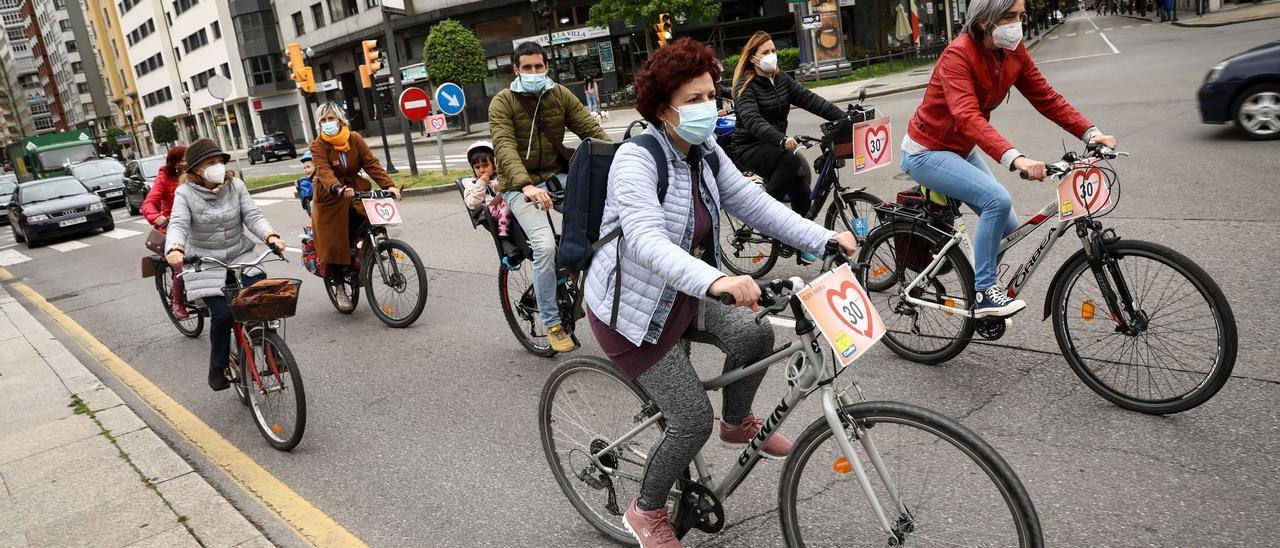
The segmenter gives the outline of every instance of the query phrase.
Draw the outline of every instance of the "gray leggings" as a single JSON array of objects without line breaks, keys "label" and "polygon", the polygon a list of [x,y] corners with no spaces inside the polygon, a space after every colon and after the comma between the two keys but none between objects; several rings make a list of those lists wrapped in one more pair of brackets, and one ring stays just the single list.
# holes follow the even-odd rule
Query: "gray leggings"
[{"label": "gray leggings", "polygon": [[[674,483],[689,466],[712,432],[714,415],[709,399],[690,360],[688,343],[682,340],[654,365],[637,377],[636,382],[648,393],[664,416],[666,423],[665,434],[651,453],[641,484],[638,507],[643,510],[655,510],[663,506]],[[705,302],[705,332],[718,339],[726,357],[723,368],[725,372],[757,362],[771,352],[774,342],[773,331],[769,324],[756,324],[751,310]],[[751,412],[751,405],[757,390],[765,375],[764,371],[723,388],[723,419],[730,424],[740,424]]]}]

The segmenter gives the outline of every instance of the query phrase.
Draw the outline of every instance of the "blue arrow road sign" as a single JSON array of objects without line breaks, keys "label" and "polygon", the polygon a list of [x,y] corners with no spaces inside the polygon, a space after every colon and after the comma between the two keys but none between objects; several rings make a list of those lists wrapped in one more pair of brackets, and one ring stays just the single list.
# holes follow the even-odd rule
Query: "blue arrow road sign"
[{"label": "blue arrow road sign", "polygon": [[466,104],[465,97],[462,88],[456,84],[452,83],[444,83],[438,87],[434,94],[435,98],[435,103],[442,113],[451,116],[461,113]]}]

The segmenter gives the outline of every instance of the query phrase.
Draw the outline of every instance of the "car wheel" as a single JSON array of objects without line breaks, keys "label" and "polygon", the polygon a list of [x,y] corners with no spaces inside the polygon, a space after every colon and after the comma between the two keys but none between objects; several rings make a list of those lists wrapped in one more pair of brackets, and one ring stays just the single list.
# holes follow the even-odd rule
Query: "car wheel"
[{"label": "car wheel", "polygon": [[103,232],[108,232],[113,231],[115,227],[114,218],[109,218],[107,224],[102,227]]},{"label": "car wheel", "polygon": [[1254,140],[1271,140],[1280,138],[1280,84],[1274,83],[1269,83],[1252,87],[1244,92],[1237,101],[1233,113],[1236,127],[1247,137]]},{"label": "car wheel", "polygon": [[290,157],[292,159],[296,159],[298,155],[296,149],[292,151]]}]

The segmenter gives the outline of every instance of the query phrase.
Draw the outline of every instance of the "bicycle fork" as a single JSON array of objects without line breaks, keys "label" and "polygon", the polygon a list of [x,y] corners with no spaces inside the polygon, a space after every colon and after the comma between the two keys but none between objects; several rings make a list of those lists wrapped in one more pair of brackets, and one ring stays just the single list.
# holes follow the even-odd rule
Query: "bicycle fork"
[{"label": "bicycle fork", "polygon": [[[844,415],[842,408],[855,402],[846,394],[837,394],[830,383],[822,388],[822,403],[824,416],[833,432],[839,446],[868,502],[872,508],[882,529],[891,538],[891,544],[900,544],[905,538],[905,533],[911,532],[911,517],[909,512],[898,493],[895,483],[881,458],[869,432],[857,421]],[[898,519],[891,523],[875,491],[850,438],[859,442],[887,491],[898,514]]]},{"label": "bicycle fork", "polygon": [[[1145,317],[1134,307],[1132,295],[1115,258],[1107,253],[1106,246],[1119,240],[1111,229],[1102,230],[1101,224],[1096,221],[1092,221],[1087,226],[1078,223],[1076,229],[1086,252],[1086,258],[1100,290],[1119,332],[1128,335],[1135,335],[1146,329]],[[1095,233],[1091,238],[1088,229],[1094,229]]]}]

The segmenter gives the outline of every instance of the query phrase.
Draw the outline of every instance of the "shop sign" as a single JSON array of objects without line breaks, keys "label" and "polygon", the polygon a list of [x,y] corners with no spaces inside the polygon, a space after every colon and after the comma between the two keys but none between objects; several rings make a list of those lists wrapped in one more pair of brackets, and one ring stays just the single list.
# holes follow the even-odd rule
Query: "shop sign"
[{"label": "shop sign", "polygon": [[581,27],[552,33],[550,37],[546,34],[541,34],[518,39],[512,41],[513,48],[517,47],[522,43],[532,41],[544,47],[609,36],[610,32],[608,28],[592,27]]}]

